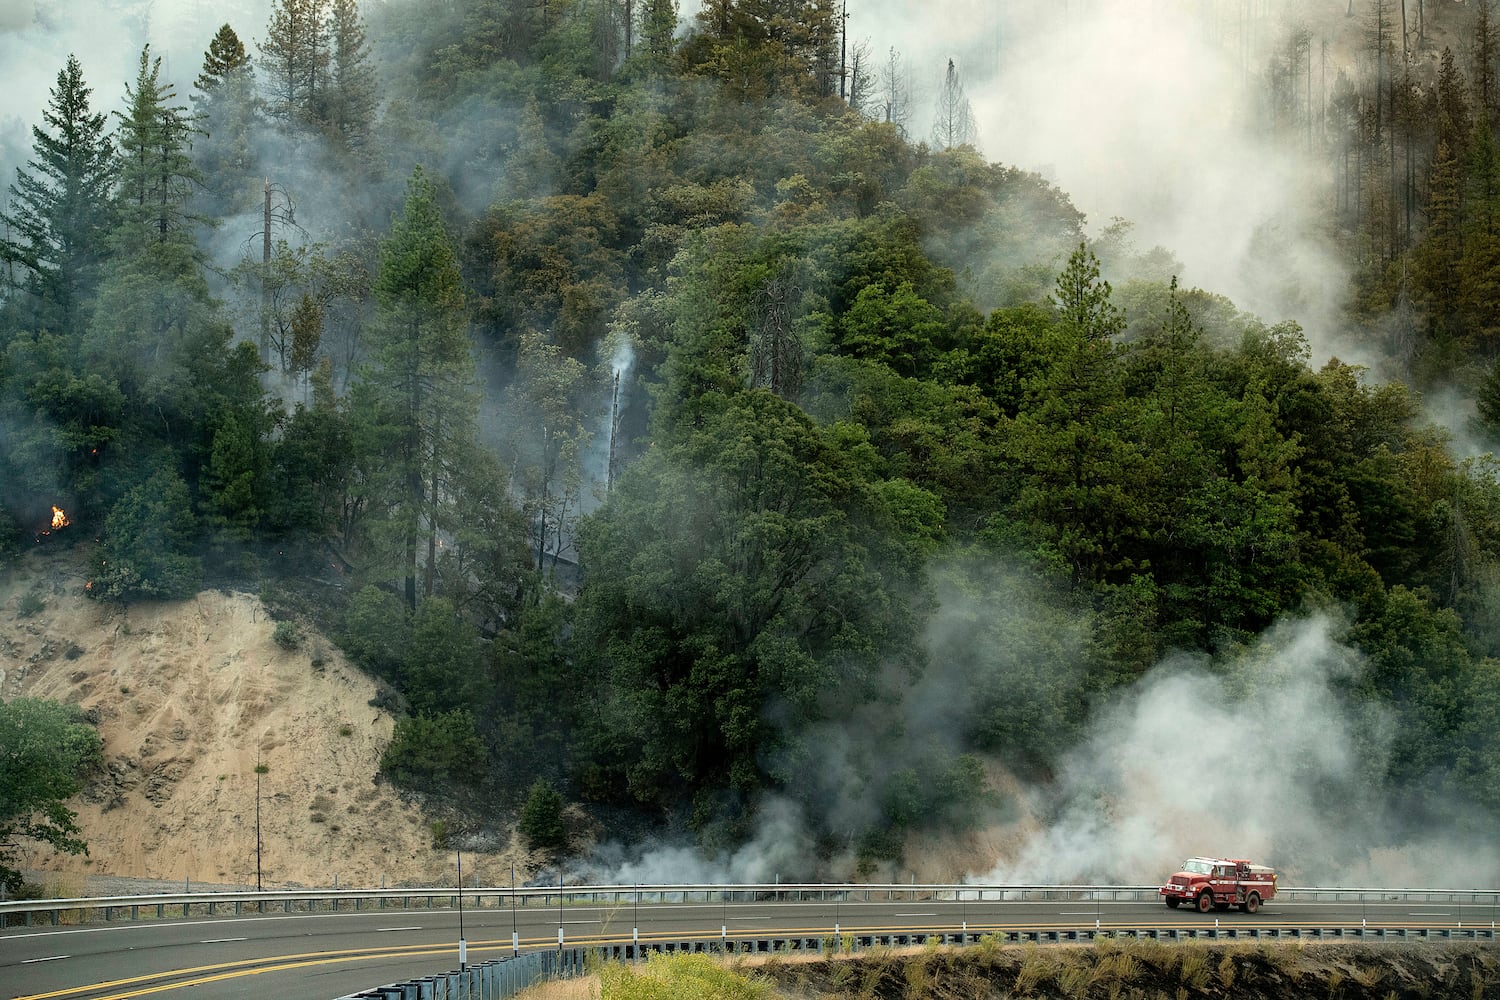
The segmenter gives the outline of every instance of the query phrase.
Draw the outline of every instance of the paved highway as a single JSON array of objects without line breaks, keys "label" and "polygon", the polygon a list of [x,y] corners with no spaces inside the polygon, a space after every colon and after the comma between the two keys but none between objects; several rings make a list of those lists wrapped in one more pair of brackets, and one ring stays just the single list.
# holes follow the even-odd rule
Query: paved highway
[{"label": "paved highway", "polygon": [[[267,997],[290,1000],[326,1000],[375,985],[457,969],[458,911],[390,909],[349,913],[275,914],[129,922],[53,928],[10,928],[0,932],[0,1000],[121,1000],[156,995],[174,1000]],[[844,934],[961,930],[976,935],[998,930],[1215,926],[1247,928],[1342,926],[1451,928],[1494,925],[1497,904],[1306,902],[1277,899],[1253,916],[1234,911],[1206,914],[1168,909],[1156,902],[914,900],[653,904],[552,908],[522,907],[513,915],[522,948],[556,945],[560,919],[565,943],[629,942],[638,918],[642,939],[734,938],[831,935],[836,924]],[[513,911],[465,908],[463,922],[470,964],[506,955],[511,951]]]}]

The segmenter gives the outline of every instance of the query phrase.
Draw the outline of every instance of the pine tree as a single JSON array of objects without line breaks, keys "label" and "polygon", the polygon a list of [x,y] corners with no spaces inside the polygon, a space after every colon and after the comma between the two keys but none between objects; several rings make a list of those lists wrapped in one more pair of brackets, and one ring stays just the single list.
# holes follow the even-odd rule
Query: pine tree
[{"label": "pine tree", "polygon": [[1492,7],[1494,0],[1479,0],[1472,44],[1472,71],[1470,77],[1479,109],[1490,116],[1492,120],[1500,113],[1500,87],[1497,83],[1497,58],[1500,54],[1500,42],[1496,38]]},{"label": "pine tree", "polygon": [[326,15],[328,0],[276,0],[268,26],[266,40],[259,45],[268,97],[268,113],[290,123],[319,123],[323,118],[321,106],[329,60],[329,28]]},{"label": "pine tree", "polygon": [[640,44],[646,63],[652,72],[659,75],[668,72],[675,49],[675,36],[678,19],[678,9],[676,0],[640,0],[639,16],[640,22]]},{"label": "pine tree", "polygon": [[977,137],[977,129],[971,106],[966,96],[960,74],[953,59],[949,59],[943,85],[939,92],[933,129],[934,144],[939,148],[946,150],[973,143]]},{"label": "pine tree", "polygon": [[1464,231],[1459,269],[1462,324],[1469,341],[1489,356],[1500,356],[1500,154],[1488,115],[1482,109],[1472,137],[1465,201]]},{"label": "pine tree", "polygon": [[910,75],[905,58],[892,46],[882,70],[880,84],[881,120],[896,127],[902,136],[908,135],[911,111],[911,96]]},{"label": "pine tree", "polygon": [[190,97],[197,113],[202,136],[192,147],[194,161],[203,173],[209,197],[207,211],[214,215],[231,214],[245,209],[255,194],[252,180],[255,163],[252,138],[257,120],[254,69],[244,45],[230,25],[225,24],[218,30],[205,53],[203,68],[195,82],[196,92]]},{"label": "pine tree", "polygon": [[[407,604],[415,610],[419,572],[424,579],[423,593],[433,594],[439,533],[453,527],[450,483],[467,454],[477,418],[474,365],[465,322],[465,302],[456,252],[444,227],[432,184],[419,167],[410,179],[404,210],[381,247],[379,271],[374,286],[379,311],[371,335],[372,363],[360,401],[389,448],[384,497],[386,520],[376,544],[387,554],[381,562],[403,580]],[[426,539],[426,561],[419,559],[419,546]]]},{"label": "pine tree", "polygon": [[239,71],[250,67],[250,59],[243,43],[230,25],[226,23],[219,28],[205,53],[203,69],[193,84],[204,96],[210,96],[223,86],[226,80]]},{"label": "pine tree", "polygon": [[325,105],[327,128],[348,147],[360,148],[368,141],[376,100],[374,74],[369,64],[369,50],[364,23],[356,0],[332,0],[330,28],[331,49]]},{"label": "pine tree", "polygon": [[101,280],[84,348],[87,363],[111,369],[141,405],[164,407],[194,378],[188,371],[217,357],[227,348],[228,328],[219,317],[204,274],[204,254],[196,242],[194,228],[205,221],[189,207],[203,176],[190,160],[188,144],[196,129],[186,107],[177,104],[173,86],[160,78],[161,64],[146,45],[142,50],[136,81],[126,86],[126,111],[119,113],[119,186],[116,204],[117,222],[107,241],[112,254]]},{"label": "pine tree", "polygon": [[689,62],[720,78],[728,94],[743,100],[785,95],[808,101],[839,94],[839,19],[833,0],[711,0],[703,5],[697,16],[700,31],[685,49]]},{"label": "pine tree", "polygon": [[[161,58],[151,56],[149,44],[142,48],[135,85],[127,84],[127,110],[119,114],[120,161],[119,209],[123,225],[152,233],[157,240],[165,241],[185,232],[189,223],[201,221],[186,206],[195,188],[203,183],[203,175],[188,155],[192,139],[198,130],[186,106],[173,103],[178,98],[171,84],[160,79]],[[144,233],[132,231],[127,238],[133,241]]]},{"label": "pine tree", "polygon": [[82,318],[84,305],[94,287],[106,233],[111,225],[110,206],[116,171],[113,146],[105,131],[106,114],[92,112],[78,60],[71,55],[58,76],[42,118],[48,129],[33,126],[33,158],[10,187],[11,207],[0,219],[8,232],[0,251],[10,273],[19,267],[24,284],[16,290],[16,321],[60,331],[73,329]]}]

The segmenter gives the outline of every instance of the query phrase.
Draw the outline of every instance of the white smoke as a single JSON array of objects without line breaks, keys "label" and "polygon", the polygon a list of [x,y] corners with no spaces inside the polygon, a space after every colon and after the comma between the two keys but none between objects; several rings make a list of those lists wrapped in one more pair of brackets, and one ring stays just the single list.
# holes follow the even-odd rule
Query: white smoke
[{"label": "white smoke", "polygon": [[594,852],[590,863],[605,874],[598,876],[602,882],[620,885],[645,884],[773,884],[780,881],[792,881],[791,873],[803,873],[813,848],[800,808],[788,799],[769,799],[758,812],[757,832],[750,841],[731,851],[706,855],[701,849],[684,844],[649,843],[626,846],[616,843],[604,844]]},{"label": "white smoke", "polygon": [[1462,856],[1466,884],[1491,884],[1500,871],[1500,854],[1493,844],[1456,844],[1442,831],[1415,835],[1401,828],[1399,808],[1382,786],[1389,721],[1344,695],[1362,670],[1362,657],[1340,640],[1340,625],[1327,615],[1275,625],[1252,646],[1216,668],[1205,659],[1184,657],[1164,661],[1095,718],[1088,738],[1064,759],[1056,784],[1045,792],[1043,829],[1013,857],[973,882],[1140,884],[1168,874],[1192,855],[1246,858],[1278,867],[1285,880],[1301,885],[1444,885],[1451,880],[1455,857]]},{"label": "white smoke", "polygon": [[12,31],[22,29],[30,25],[34,21],[35,9],[34,0],[0,0],[0,31]]}]

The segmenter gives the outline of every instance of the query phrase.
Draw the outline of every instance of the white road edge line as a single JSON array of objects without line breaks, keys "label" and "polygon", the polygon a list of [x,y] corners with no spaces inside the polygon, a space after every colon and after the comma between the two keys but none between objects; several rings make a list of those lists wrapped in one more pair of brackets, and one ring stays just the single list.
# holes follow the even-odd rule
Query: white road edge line
[{"label": "white road edge line", "polygon": [[412,926],[377,928],[376,932],[394,932],[415,931],[423,929],[421,926],[414,925]]},{"label": "white road edge line", "polygon": [[66,955],[60,955],[41,958],[24,960],[19,964],[31,964],[54,961],[66,959],[71,956]]},{"label": "white road edge line", "polygon": [[205,944],[224,943],[246,941],[248,937],[227,937],[229,938],[211,939],[203,940],[198,943]]}]

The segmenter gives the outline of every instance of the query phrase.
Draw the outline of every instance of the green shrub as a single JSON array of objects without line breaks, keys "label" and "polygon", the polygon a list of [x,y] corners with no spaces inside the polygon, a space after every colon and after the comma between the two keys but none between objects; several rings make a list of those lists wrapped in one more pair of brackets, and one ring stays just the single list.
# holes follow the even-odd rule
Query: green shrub
[{"label": "green shrub", "polygon": [[391,740],[381,757],[380,771],[397,784],[411,786],[473,781],[481,773],[484,759],[484,746],[476,733],[474,719],[467,711],[459,710],[435,716],[421,715],[398,720]]},{"label": "green shrub", "polygon": [[544,780],[538,779],[531,787],[520,817],[519,830],[533,848],[542,849],[561,849],[566,846],[566,829],[563,817],[563,796]]},{"label": "green shrub", "polygon": [[291,650],[296,649],[300,644],[302,637],[301,629],[296,623],[288,621],[277,622],[274,630],[273,637],[276,644],[284,649]]},{"label": "green shrub", "polygon": [[162,599],[186,598],[199,590],[202,578],[202,561],[193,553],[197,524],[187,484],[173,470],[163,469],[126,493],[105,518],[93,576],[87,585],[87,595],[99,600]]},{"label": "green shrub", "polygon": [[763,977],[746,975],[726,967],[710,956],[699,954],[655,954],[643,966],[611,963],[600,969],[600,996],[605,1000],[656,1000],[667,997],[677,1000],[769,1000],[774,994],[772,983]]},{"label": "green shrub", "polygon": [[395,595],[373,586],[366,586],[355,595],[345,616],[344,628],[338,640],[345,651],[359,665],[386,679],[398,677],[409,644],[410,624],[408,609]]}]

